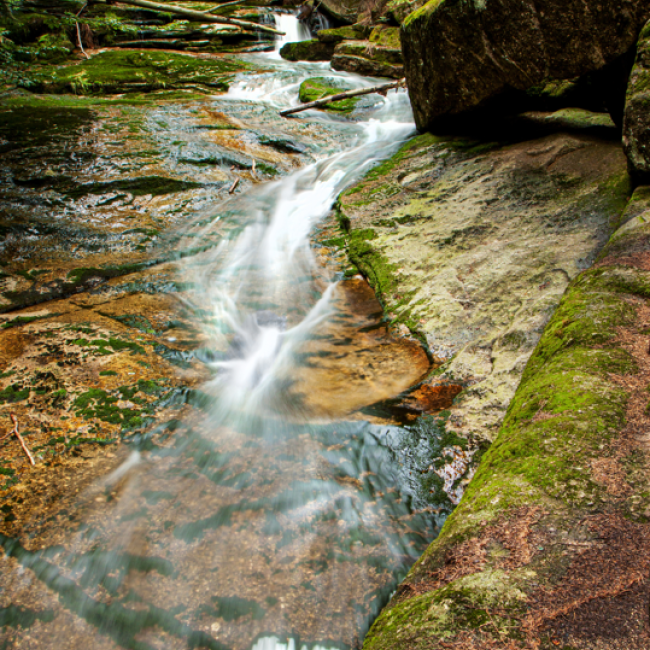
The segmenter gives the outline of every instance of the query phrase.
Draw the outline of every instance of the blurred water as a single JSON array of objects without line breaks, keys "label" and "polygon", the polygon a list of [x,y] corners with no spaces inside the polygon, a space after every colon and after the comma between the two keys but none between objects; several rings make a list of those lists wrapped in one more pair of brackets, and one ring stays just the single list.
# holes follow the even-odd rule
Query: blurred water
[{"label": "blurred water", "polygon": [[[203,386],[183,394],[184,415],[142,438],[139,447],[120,470],[90,490],[67,545],[20,557],[55,592],[63,583],[73,611],[92,625],[87,634],[139,650],[196,647],[242,650],[325,650],[359,646],[368,627],[401,578],[436,533],[443,518],[428,510],[416,491],[408,459],[431,448],[428,429],[413,442],[395,422],[365,419],[362,408],[397,395],[427,372],[428,360],[416,342],[392,340],[382,320],[381,308],[363,279],[337,283],[337,273],[317,262],[309,239],[331,210],[337,195],[379,161],[391,155],[414,130],[408,97],[398,91],[370,98],[354,120],[312,111],[299,117],[313,162],[275,181],[246,185],[245,191],[215,202],[189,229],[182,247],[209,240],[227,220],[233,227],[216,248],[186,259],[184,271],[194,287],[190,301],[205,336],[204,360],[214,377]],[[296,103],[299,84],[310,76],[331,76],[350,88],[374,84],[374,80],[331,71],[326,64],[291,63],[260,55],[268,73],[242,77],[223,98],[214,99],[214,109],[281,134],[284,126],[276,111]],[[303,37],[295,17],[279,13],[277,25],[287,33],[282,43]],[[52,647],[65,647],[66,629],[51,622]]]}]

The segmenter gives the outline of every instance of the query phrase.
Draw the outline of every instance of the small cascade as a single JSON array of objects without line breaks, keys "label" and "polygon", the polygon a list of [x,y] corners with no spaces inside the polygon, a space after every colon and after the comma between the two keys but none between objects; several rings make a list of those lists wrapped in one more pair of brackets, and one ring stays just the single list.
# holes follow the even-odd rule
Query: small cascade
[{"label": "small cascade", "polygon": [[274,13],[276,28],[285,33],[283,36],[277,36],[275,44],[275,51],[277,54],[285,44],[304,40],[308,40],[312,38],[311,32],[307,26],[298,20],[294,14],[286,13]]}]

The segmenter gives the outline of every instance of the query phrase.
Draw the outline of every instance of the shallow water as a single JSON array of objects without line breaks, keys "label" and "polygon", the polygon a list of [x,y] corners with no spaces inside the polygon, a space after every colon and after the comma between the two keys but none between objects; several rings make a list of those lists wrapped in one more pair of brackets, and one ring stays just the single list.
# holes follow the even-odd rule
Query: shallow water
[{"label": "shallow water", "polygon": [[[186,302],[203,334],[202,358],[213,378],[185,396],[184,414],[142,437],[123,466],[83,495],[62,545],[31,553],[14,544],[13,556],[57,594],[67,608],[88,625],[83,634],[91,647],[168,648],[202,647],[238,650],[311,650],[359,646],[371,622],[407,570],[437,532],[446,512],[416,475],[442,453],[436,421],[424,419],[407,428],[381,407],[421,380],[430,369],[426,354],[416,341],[392,338],[378,301],[363,278],[343,279],[341,262],[322,257],[315,234],[333,220],[329,214],[338,194],[377,163],[393,153],[415,130],[405,92],[366,98],[352,120],[313,111],[287,123],[276,115],[279,110],[296,103],[299,83],[310,76],[331,76],[350,88],[374,84],[374,80],[331,71],[326,64],[287,63],[275,53],[250,57],[269,72],[241,77],[226,96],[214,98],[211,111],[300,146],[309,163],[277,180],[262,182],[251,167],[243,191],[218,196],[179,234],[178,252],[193,250],[199,243],[221,241],[218,245],[184,259],[182,273],[193,285]],[[150,119],[173,138],[186,129],[181,165],[194,144],[182,116],[167,108],[152,112]],[[57,618],[47,624],[50,647],[66,647],[69,628]],[[299,36],[295,21],[284,15],[279,21],[290,39]],[[215,132],[214,141],[223,143],[233,136],[226,130]]]}]

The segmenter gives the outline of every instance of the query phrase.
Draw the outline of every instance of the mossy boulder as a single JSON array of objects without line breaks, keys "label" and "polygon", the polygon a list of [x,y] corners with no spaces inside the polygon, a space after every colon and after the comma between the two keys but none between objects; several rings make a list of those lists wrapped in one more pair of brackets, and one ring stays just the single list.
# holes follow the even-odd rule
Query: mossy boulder
[{"label": "mossy boulder", "polygon": [[[335,80],[330,78],[318,77],[313,77],[302,82],[299,91],[299,98],[301,102],[306,103],[318,100],[333,95],[343,92],[347,89],[335,84]],[[323,106],[322,109],[338,113],[348,114],[354,110],[360,98],[356,97],[335,101]]]},{"label": "mossy boulder", "polygon": [[[401,48],[387,47],[368,40],[348,40],[337,43],[332,60],[332,68],[336,70],[342,70],[366,76],[400,78],[404,75]],[[377,39],[382,32],[376,31]]]},{"label": "mossy boulder", "polygon": [[122,93],[130,91],[145,91],[157,89],[168,89],[186,86],[201,87],[212,90],[226,91],[233,74],[248,68],[247,64],[230,58],[214,58],[206,59],[178,53],[147,51],[105,51],[77,64],[59,68],[48,75],[44,75],[34,84],[30,84],[32,90],[55,93],[72,91],[77,94],[106,93]]},{"label": "mossy boulder", "polygon": [[650,179],[650,22],[642,30],[638,43],[636,59],[629,82],[626,100],[623,134],[623,145],[628,158],[631,173],[640,181],[647,183]]},{"label": "mossy boulder", "polygon": [[[369,38],[370,42],[379,46],[401,51],[401,46],[399,32],[399,28],[385,25],[380,25],[372,29]],[[399,61],[401,64],[402,58],[400,55]]]},{"label": "mossy boulder", "polygon": [[318,40],[325,43],[337,43],[346,40],[350,40],[359,38],[359,33],[355,30],[353,26],[346,26],[338,28],[325,29],[318,31],[317,36]]},{"label": "mossy boulder", "polygon": [[407,17],[409,15],[426,4],[426,0],[389,0],[386,6],[386,10],[389,16],[391,16],[395,21],[401,25]]},{"label": "mossy boulder", "polygon": [[[438,649],[450,644],[468,647],[554,647],[562,638],[568,647],[643,647],[649,638],[634,626],[592,624],[616,616],[623,621],[645,603],[645,587],[629,589],[644,564],[637,551],[648,543],[650,504],[647,443],[636,432],[650,416],[645,411],[647,400],[645,314],[650,293],[647,190],[634,197],[620,227],[594,268],[581,273],[571,283],[529,361],[500,430],[459,505],[370,630],[364,644],[364,650]],[[626,256],[620,246],[622,239],[635,254]],[[597,614],[592,601],[598,599]]]},{"label": "mossy boulder", "polygon": [[618,143],[586,136],[555,133],[536,140],[506,146],[495,142],[424,135],[407,142],[397,154],[370,172],[363,182],[341,194],[339,212],[341,224],[348,229],[348,249],[352,262],[365,274],[381,298],[394,327],[406,326],[426,343],[440,366],[436,379],[463,384],[468,388],[455,398],[447,428],[466,438],[494,439],[518,384],[524,367],[569,282],[592,262],[620,220],[631,188],[624,156]]},{"label": "mossy boulder", "polygon": [[[602,3],[597,0],[545,0],[541,3],[530,0],[480,0],[464,2],[445,0],[430,0],[427,4],[408,16],[401,27],[407,81],[416,121],[420,129],[438,128],[445,120],[481,106],[510,87],[522,91],[550,80],[571,79],[612,65],[616,69],[616,62],[632,48],[643,25],[650,16],[650,6],[643,0],[630,0],[624,3]],[[611,93],[615,95],[625,71],[613,76]],[[614,96],[612,104],[618,103]]]},{"label": "mossy boulder", "polygon": [[334,52],[334,43],[330,42],[323,42],[317,39],[311,39],[313,40],[294,42],[285,44],[280,50],[280,54],[282,58],[292,61],[298,61],[302,60],[309,61],[326,61],[331,59]]}]

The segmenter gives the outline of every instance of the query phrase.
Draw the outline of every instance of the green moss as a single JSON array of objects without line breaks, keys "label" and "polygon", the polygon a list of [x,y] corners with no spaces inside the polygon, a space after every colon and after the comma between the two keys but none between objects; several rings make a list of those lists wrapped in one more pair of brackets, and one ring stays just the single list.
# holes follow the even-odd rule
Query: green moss
[{"label": "green moss", "polygon": [[2,324],[2,329],[6,329],[30,323],[41,319],[48,318],[57,314],[47,314],[49,315],[29,316],[19,316],[9,321]]},{"label": "green moss", "polygon": [[29,398],[30,392],[30,388],[25,388],[19,384],[13,384],[0,391],[0,403],[13,403],[24,400]]},{"label": "green moss", "polygon": [[287,60],[294,61],[304,60],[309,61],[323,61],[331,59],[334,52],[335,43],[326,43],[315,39],[313,40],[287,43],[280,49],[280,55]]},{"label": "green moss", "polygon": [[[299,98],[301,102],[306,103],[325,98],[345,91],[345,88],[331,84],[334,80],[322,77],[314,77],[306,80],[301,83],[299,91]],[[332,102],[322,107],[321,109],[344,114],[348,114],[352,112],[360,98],[349,98]]]},{"label": "green moss", "polygon": [[[541,505],[550,512],[586,512],[598,510],[609,497],[605,487],[592,479],[591,459],[602,457],[603,450],[625,426],[628,392],[611,377],[637,373],[635,360],[618,342],[618,328],[632,325],[636,318],[636,306],[629,301],[629,295],[646,298],[650,295],[650,274],[629,267],[600,267],[583,273],[571,283],[530,359],[495,441],[485,453],[479,467],[460,504],[447,520],[439,536],[412,569],[406,582],[415,581],[440,566],[451,547],[479,533],[482,525],[492,522],[521,506]],[[472,629],[483,620],[481,609],[486,610],[484,572],[451,583],[445,587],[391,606],[382,613],[368,635],[364,646],[365,650],[396,650],[411,638],[416,649],[421,639],[450,636],[462,629]],[[488,582],[497,586],[509,581],[508,589],[518,590],[519,578],[513,573]]]},{"label": "green moss", "polygon": [[245,63],[229,58],[218,58],[204,59],[176,53],[149,51],[106,51],[98,54],[78,64],[60,68],[41,78],[32,85],[32,89],[44,92],[59,92],[71,91],[77,94],[104,93],[119,93],[135,90],[143,91],[189,85],[223,91],[227,91],[231,75],[248,67]]}]

